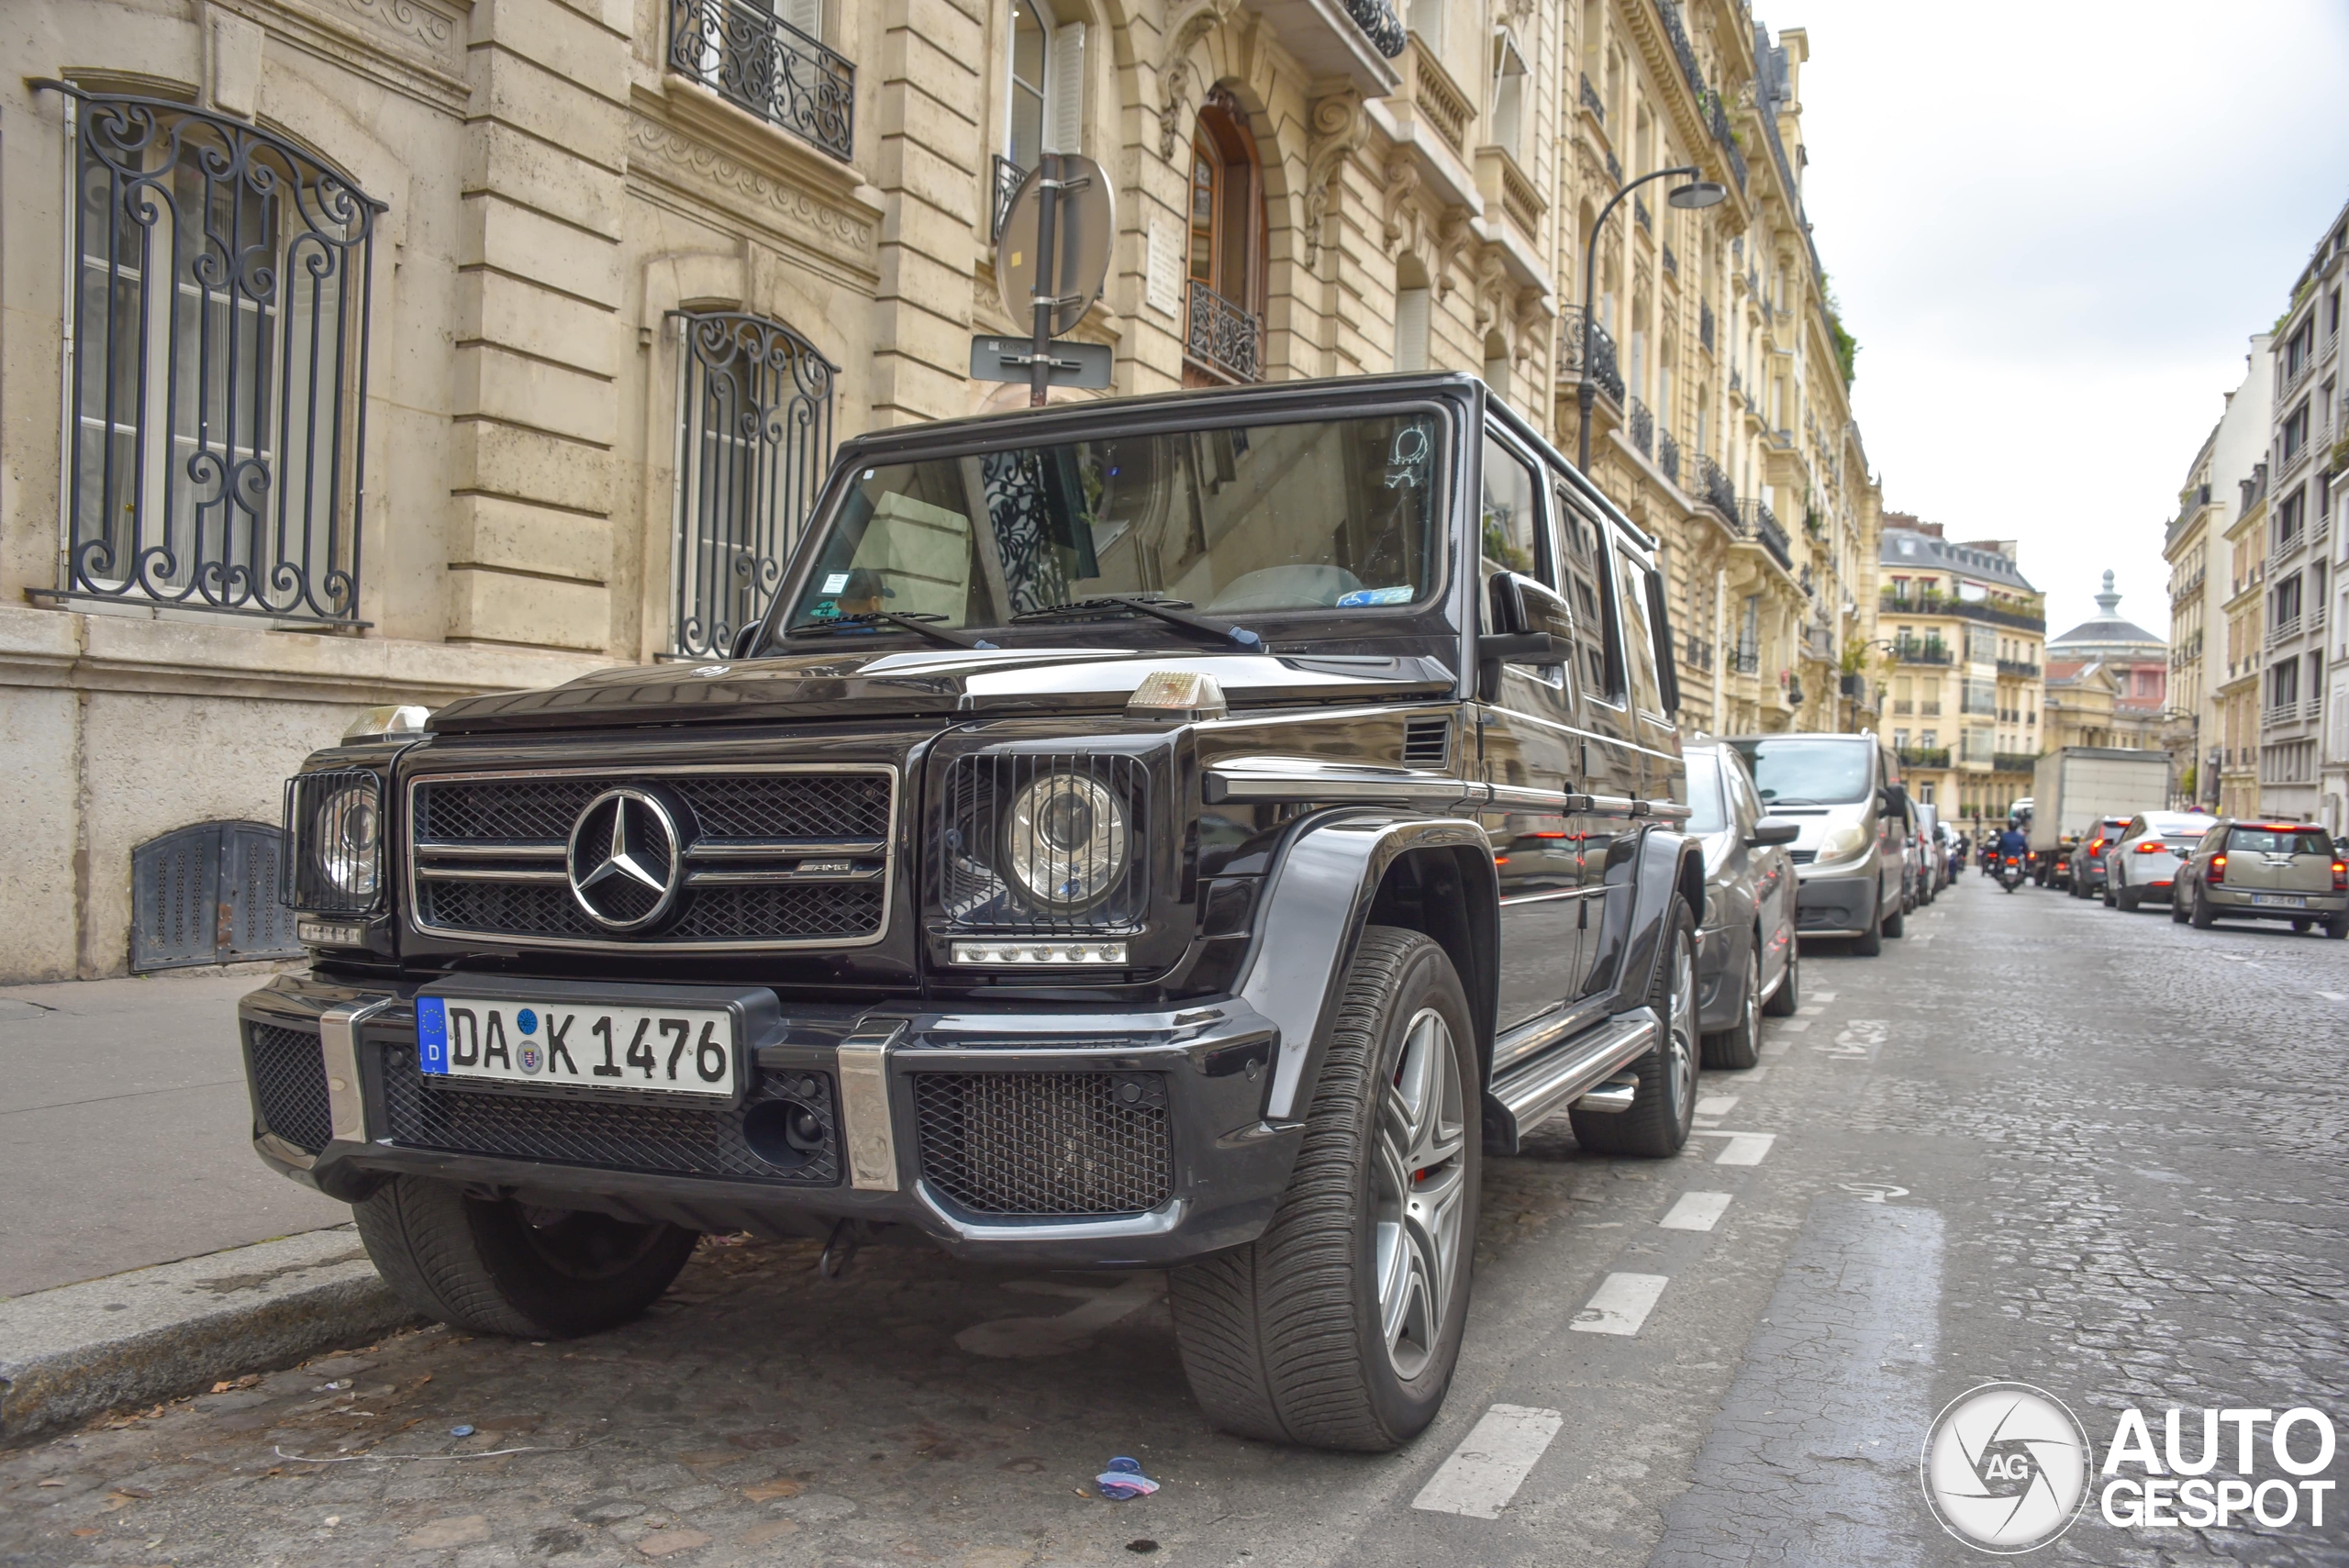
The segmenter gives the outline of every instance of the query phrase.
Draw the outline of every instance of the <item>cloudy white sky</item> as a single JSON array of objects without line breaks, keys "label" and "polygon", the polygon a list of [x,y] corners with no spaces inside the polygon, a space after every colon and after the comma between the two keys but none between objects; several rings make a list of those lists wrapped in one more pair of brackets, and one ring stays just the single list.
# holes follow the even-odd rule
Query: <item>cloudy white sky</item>
[{"label": "cloudy white sky", "polygon": [[1847,325],[1862,344],[1854,402],[1887,506],[1947,524],[1953,537],[2019,539],[2023,572],[2048,594],[2051,632],[2087,617],[2101,571],[2116,571],[2124,615],[2165,636],[2168,614],[2160,542],[2188,465],[2243,374],[2247,336],[2274,321],[2315,241],[2349,197],[2349,7],[2335,0],[2262,0],[2244,5],[1996,0],[1958,10],[1864,0],[1757,0],[1757,20],[1808,29],[1811,57],[1799,80],[1809,163],[1805,200]]}]

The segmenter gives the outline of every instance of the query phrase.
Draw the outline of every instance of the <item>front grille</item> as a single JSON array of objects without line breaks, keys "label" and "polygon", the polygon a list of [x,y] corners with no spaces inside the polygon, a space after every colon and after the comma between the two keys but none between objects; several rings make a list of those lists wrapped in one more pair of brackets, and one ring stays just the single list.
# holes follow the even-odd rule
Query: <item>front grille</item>
[{"label": "front grille", "polygon": [[[426,1083],[409,1046],[386,1047],[382,1062],[389,1141],[401,1146],[587,1168],[802,1186],[835,1186],[839,1180],[837,1117],[829,1075],[799,1072],[764,1073],[742,1106],[664,1104],[636,1100],[563,1098],[451,1088]],[[819,1148],[792,1149],[782,1139],[779,1110],[762,1110],[789,1101],[807,1106],[822,1126]]]},{"label": "front grille", "polygon": [[820,839],[878,839],[888,832],[891,790],[888,776],[879,773],[830,774],[797,773],[748,775],[662,774],[655,779],[626,774],[589,774],[470,780],[462,778],[423,781],[416,788],[416,838],[448,842],[504,841],[567,841],[580,811],[598,795],[618,785],[655,782],[683,797],[697,822],[699,837],[722,840]]},{"label": "front grille", "polygon": [[1171,1145],[1165,1081],[1163,1073],[917,1073],[911,1077],[923,1177],[943,1198],[973,1215],[1016,1218],[1131,1215],[1156,1209],[1172,1196]]},{"label": "front grille", "polygon": [[[420,778],[410,789],[410,839],[416,923],[422,929],[530,943],[660,947],[853,945],[879,940],[885,917],[896,780],[887,767],[845,765],[838,771],[783,769],[723,773],[661,770]],[[612,930],[582,910],[566,879],[567,848],[583,812],[605,792],[624,784],[653,789],[674,820],[674,843],[662,845],[655,859],[683,882],[668,912],[640,929]],[[659,893],[608,877],[595,895],[603,915],[622,927],[656,914]],[[608,818],[596,818],[600,832],[618,832]]]},{"label": "front grille", "polygon": [[331,1137],[331,1112],[318,1033],[252,1022],[246,1026],[248,1067],[265,1129],[313,1155],[323,1149]]},{"label": "front grille", "polygon": [[[682,895],[680,913],[652,941],[730,942],[863,937],[880,925],[885,891],[879,883],[730,886],[692,889]],[[419,886],[421,919],[426,926],[529,939],[609,940],[611,936],[578,908],[566,884],[427,882]]]}]

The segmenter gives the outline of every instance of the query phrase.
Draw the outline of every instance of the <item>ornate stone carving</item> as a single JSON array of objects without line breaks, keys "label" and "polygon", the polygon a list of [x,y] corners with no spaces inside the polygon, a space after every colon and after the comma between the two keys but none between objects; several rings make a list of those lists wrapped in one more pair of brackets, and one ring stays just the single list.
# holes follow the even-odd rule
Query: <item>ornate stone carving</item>
[{"label": "ornate stone carving", "polygon": [[747,168],[706,145],[656,122],[639,117],[631,119],[630,142],[635,152],[649,154],[733,193],[749,197],[792,226],[806,229],[834,244],[869,252],[875,234],[872,223]]},{"label": "ornate stone carving", "polygon": [[1419,250],[1419,212],[1415,198],[1420,185],[1416,161],[1408,148],[1398,147],[1390,151],[1384,172],[1383,193],[1384,213],[1382,240],[1385,250],[1391,258],[1403,249],[1407,236],[1412,242],[1408,249]]},{"label": "ornate stone carving", "polygon": [[1453,206],[1446,207],[1437,228],[1435,250],[1436,262],[1432,280],[1438,298],[1446,298],[1456,285],[1453,272],[1473,236],[1473,217],[1465,206]]},{"label": "ornate stone carving", "polygon": [[1161,69],[1160,158],[1171,161],[1186,122],[1192,84],[1191,50],[1238,8],[1239,0],[1198,0],[1196,4],[1177,13],[1170,28],[1168,46]]},{"label": "ornate stone carving", "polygon": [[1323,223],[1342,164],[1367,141],[1370,123],[1358,93],[1348,92],[1321,99],[1312,106],[1305,195],[1306,264],[1311,268],[1318,259]]},{"label": "ornate stone carving", "polygon": [[454,19],[414,0],[340,0],[345,9],[421,45],[435,55],[446,56],[452,52],[455,37]]},{"label": "ornate stone carving", "polygon": [[1481,248],[1477,259],[1475,325],[1480,333],[1488,330],[1502,314],[1502,306],[1510,292],[1507,280],[1505,250],[1497,244],[1487,244]]}]

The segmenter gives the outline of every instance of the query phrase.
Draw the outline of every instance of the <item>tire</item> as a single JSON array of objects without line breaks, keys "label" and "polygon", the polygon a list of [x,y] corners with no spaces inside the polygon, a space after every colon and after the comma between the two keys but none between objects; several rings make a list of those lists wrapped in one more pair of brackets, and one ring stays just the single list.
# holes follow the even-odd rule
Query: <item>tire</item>
[{"label": "tire", "polygon": [[2293,932],[2297,935],[2303,935],[2313,927],[2314,922],[2305,919],[2295,919],[2290,922]]},{"label": "tire", "polygon": [[2107,878],[2102,886],[2101,895],[2101,903],[2108,908],[2117,907],[2116,894],[2109,873]]},{"label": "tire", "polygon": [[1758,1064],[1760,1039],[1761,939],[1758,930],[1752,935],[1738,1021],[1731,1029],[1703,1036],[1702,1064],[1709,1069],[1747,1070]]},{"label": "tire", "polygon": [[639,1317],[668,1289],[699,1239],[694,1230],[663,1223],[632,1224],[585,1211],[566,1213],[551,1225],[534,1225],[518,1204],[469,1198],[453,1184],[403,1174],[353,1207],[357,1230],[372,1261],[401,1300],[419,1314],[470,1331],[538,1340],[575,1337],[616,1328]]},{"label": "tire", "polygon": [[1764,1003],[1762,1010],[1765,1016],[1776,1018],[1792,1017],[1799,1004],[1799,964],[1800,946],[1798,939],[1790,939],[1786,972],[1776,991]]},{"label": "tire", "polygon": [[2116,907],[2124,912],[2135,913],[2141,906],[2143,895],[2141,890],[2129,888],[2125,884],[2117,888],[2114,895]]},{"label": "tire", "polygon": [[1882,925],[1882,934],[1888,939],[1898,940],[1905,937],[1905,910],[1900,910],[1885,919]]},{"label": "tire", "polygon": [[[1375,926],[1365,929],[1345,980],[1289,1184],[1270,1224],[1254,1242],[1172,1272],[1169,1294],[1181,1359],[1196,1400],[1217,1427],[1243,1438],[1352,1451],[1389,1451],[1422,1430],[1439,1411],[1453,1373],[1466,1314],[1481,1179],[1481,1116],[1472,1018],[1462,984],[1442,948],[1419,932]],[[1389,1278],[1401,1294],[1382,1306],[1382,1255],[1400,1265]],[[1407,1074],[1419,1086],[1414,1107],[1399,1084]]]},{"label": "tire", "polygon": [[1858,956],[1872,958],[1880,956],[1883,951],[1883,935],[1880,926],[1872,920],[1853,942],[1853,951]]},{"label": "tire", "polygon": [[2214,923],[2214,915],[2201,886],[2198,884],[2188,921],[2195,929],[2210,930]]},{"label": "tire", "polygon": [[2181,895],[2174,891],[2170,906],[2170,918],[2173,923],[2179,924],[2186,923],[2188,916],[2186,901]]},{"label": "tire", "polygon": [[2345,911],[2326,923],[2321,928],[2323,935],[2332,940],[2349,940],[2349,911]]},{"label": "tire", "polygon": [[1569,1107],[1569,1118],[1576,1141],[1588,1152],[1653,1158],[1670,1157],[1683,1147],[1693,1127],[1700,1046],[1697,1036],[1693,923],[1684,900],[1675,894],[1664,912],[1664,931],[1669,946],[1659,956],[1647,1000],[1664,1024],[1662,1039],[1632,1066],[1639,1087],[1631,1109],[1617,1113],[1587,1112]]}]

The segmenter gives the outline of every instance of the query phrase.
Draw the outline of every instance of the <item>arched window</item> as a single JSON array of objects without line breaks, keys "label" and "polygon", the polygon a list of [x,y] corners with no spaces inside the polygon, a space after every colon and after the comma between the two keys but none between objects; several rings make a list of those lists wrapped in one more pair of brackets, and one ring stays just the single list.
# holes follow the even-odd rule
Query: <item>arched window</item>
[{"label": "arched window", "polygon": [[1081,152],[1085,24],[1074,15],[1074,0],[1014,0],[1005,88],[1005,119],[1000,148],[994,159],[994,221],[998,224],[1021,179],[1046,152]]},{"label": "arched window", "polygon": [[66,131],[72,152],[72,267],[63,309],[68,342],[63,593],[152,599],[287,619],[351,623],[359,615],[358,522],[373,220],[383,209],[338,171],[289,142],[243,123],[165,100],[93,95],[50,82],[67,96]]},{"label": "arched window", "polygon": [[1262,380],[1265,228],[1262,173],[1254,140],[1238,104],[1220,87],[1202,105],[1193,145],[1189,206],[1188,317],[1186,348],[1186,384],[1199,385]]},{"label": "arched window", "polygon": [[684,656],[725,656],[738,632],[762,616],[829,461],[835,372],[804,338],[781,324],[740,312],[679,313],[679,401],[671,651]]}]

